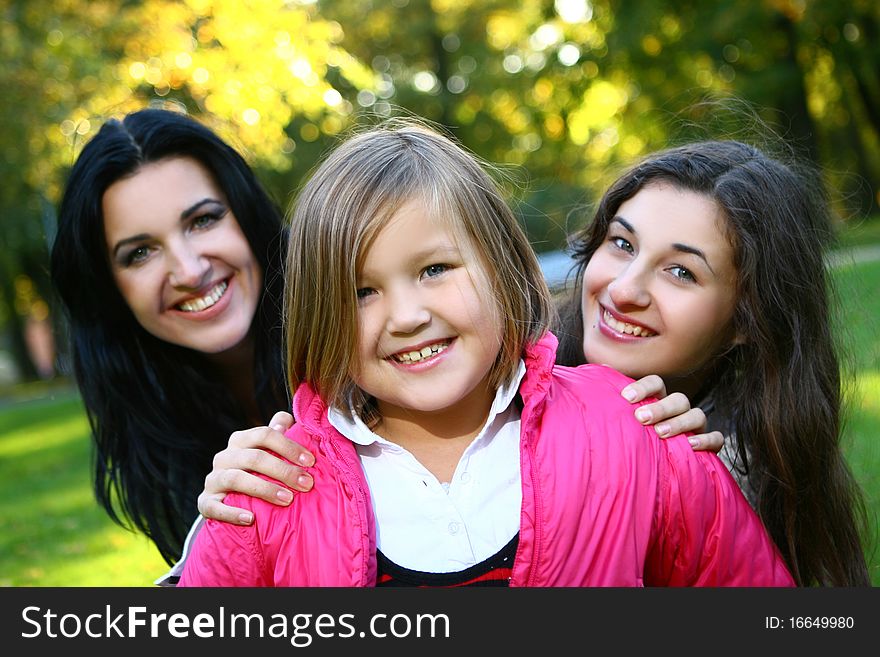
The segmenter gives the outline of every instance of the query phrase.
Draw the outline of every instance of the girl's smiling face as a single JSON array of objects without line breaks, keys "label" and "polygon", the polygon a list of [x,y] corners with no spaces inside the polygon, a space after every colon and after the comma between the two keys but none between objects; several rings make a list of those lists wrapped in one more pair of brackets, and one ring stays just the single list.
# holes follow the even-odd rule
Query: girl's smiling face
[{"label": "girl's smiling face", "polygon": [[486,277],[475,257],[461,251],[449,227],[429,217],[419,201],[409,201],[390,219],[367,248],[358,272],[358,371],[353,374],[354,381],[365,393],[375,397],[380,415],[445,411],[478,414],[488,412],[494,390],[489,390],[488,379],[500,349],[502,328],[491,298],[479,290]]},{"label": "girl's smiling face", "polygon": [[108,188],[102,199],[105,237],[112,274],[122,296],[137,320],[145,330],[161,340],[208,354],[218,354],[238,346],[248,335],[261,295],[262,270],[224,196],[206,169],[194,159],[175,157],[146,164],[133,175],[119,180]]},{"label": "girl's smiling face", "polygon": [[664,181],[651,182],[622,204],[609,225],[605,241],[592,256],[585,269],[582,288],[583,348],[587,362],[606,364],[636,379],[651,373],[662,376],[670,389],[697,392],[710,360],[735,342],[732,320],[736,301],[736,274],[733,248],[724,230],[726,220],[711,197],[682,189]]}]

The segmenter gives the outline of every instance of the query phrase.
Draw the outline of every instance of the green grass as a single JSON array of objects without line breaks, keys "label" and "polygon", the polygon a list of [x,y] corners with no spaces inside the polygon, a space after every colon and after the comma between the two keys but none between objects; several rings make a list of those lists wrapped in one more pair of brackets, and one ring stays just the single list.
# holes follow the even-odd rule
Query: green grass
[{"label": "green grass", "polygon": [[855,383],[849,402],[850,406],[844,433],[844,448],[853,473],[864,491],[871,529],[867,549],[873,584],[880,587],[880,445],[877,440],[880,433],[880,293],[880,261],[842,267],[835,271],[835,281],[841,306],[841,321],[838,330],[843,346],[848,369],[855,375]]},{"label": "green grass", "polygon": [[[156,549],[144,538],[112,523],[94,501],[89,480],[90,442],[88,425],[79,399],[73,392],[50,387],[45,398],[34,398],[40,390],[28,388],[29,399],[0,406],[0,586],[148,586],[167,569]],[[843,440],[847,457],[855,476],[863,490],[870,516],[870,543],[867,554],[875,587],[880,585],[880,532],[880,445],[877,440],[880,427],[880,294],[880,262],[846,266],[834,272],[842,304],[841,330],[856,378]]]},{"label": "green grass", "polygon": [[880,244],[880,215],[876,215],[865,219],[852,219],[841,232],[839,236],[839,247],[853,247]]},{"label": "green grass", "polygon": [[89,429],[81,403],[74,393],[56,393],[47,398],[20,402],[0,410],[0,586],[148,586],[168,568],[147,538],[128,531],[111,522],[94,500],[89,479],[91,448]]}]

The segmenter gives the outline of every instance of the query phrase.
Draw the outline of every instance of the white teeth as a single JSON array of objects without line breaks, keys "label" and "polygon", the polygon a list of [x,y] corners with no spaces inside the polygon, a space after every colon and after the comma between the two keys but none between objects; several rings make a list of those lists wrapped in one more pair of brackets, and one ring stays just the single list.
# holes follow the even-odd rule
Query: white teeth
[{"label": "white teeth", "polygon": [[208,294],[200,298],[190,300],[177,305],[178,309],[188,312],[196,312],[204,310],[212,306],[222,297],[228,286],[227,281],[222,281],[210,290]]},{"label": "white teeth", "polygon": [[640,326],[634,325],[616,320],[606,309],[603,315],[603,320],[607,325],[618,332],[632,335],[636,337],[651,337],[657,334],[648,329]]},{"label": "white teeth", "polygon": [[447,341],[443,343],[438,343],[424,347],[420,350],[416,350],[398,354],[392,356],[393,359],[402,363],[415,363],[440,353],[448,348],[449,344]]}]

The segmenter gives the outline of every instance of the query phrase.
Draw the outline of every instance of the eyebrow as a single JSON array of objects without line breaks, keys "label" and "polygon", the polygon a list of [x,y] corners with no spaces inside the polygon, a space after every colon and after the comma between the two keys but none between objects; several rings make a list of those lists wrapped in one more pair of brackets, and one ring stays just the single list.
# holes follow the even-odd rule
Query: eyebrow
[{"label": "eyebrow", "polygon": [[[213,203],[220,204],[224,203],[217,199],[206,197],[195,203],[181,212],[179,217],[182,222],[205,205]],[[119,249],[131,243],[141,242],[149,239],[152,235],[145,233],[135,235],[125,238],[116,243],[112,252],[115,258]]]},{"label": "eyebrow", "polygon": [[[429,260],[453,259],[462,257],[461,250],[454,244],[447,242],[441,242],[429,246],[413,254],[407,261],[408,265],[411,266]],[[358,273],[358,278],[370,278],[371,272],[366,272],[361,269]]]},{"label": "eyebrow", "polygon": [[451,243],[442,242],[426,248],[414,254],[412,260],[416,261],[438,257],[461,257],[461,250],[455,245]]},{"label": "eyebrow", "polygon": [[[701,249],[679,242],[675,242],[670,245],[675,251],[694,255],[702,259],[714,276],[716,273],[709,262],[705,254]],[[610,223],[619,223],[629,232],[635,235],[639,234],[630,223],[620,216],[615,216]]]}]

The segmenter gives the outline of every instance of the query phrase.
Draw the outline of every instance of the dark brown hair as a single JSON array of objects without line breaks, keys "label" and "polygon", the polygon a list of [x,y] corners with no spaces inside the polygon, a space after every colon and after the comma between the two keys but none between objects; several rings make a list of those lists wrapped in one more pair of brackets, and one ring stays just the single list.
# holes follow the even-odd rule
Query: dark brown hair
[{"label": "dark brown hair", "polygon": [[712,198],[723,212],[735,254],[738,287],[733,329],[744,340],[724,355],[708,382],[720,417],[727,419],[757,496],[757,510],[799,585],[870,585],[861,539],[866,522],[863,499],[842,455],[840,440],[842,392],[840,366],[832,329],[828,284],[823,252],[832,235],[830,206],[816,175],[802,166],[772,158],[752,146],[734,141],[702,141],[662,151],[648,157],[621,176],[602,197],[592,222],[574,237],[571,248],[578,264],[576,284],[560,310],[558,363],[572,364],[584,363],[580,301],[582,277],[586,264],[606,238],[608,226],[621,204],[652,182],[662,181]]}]

